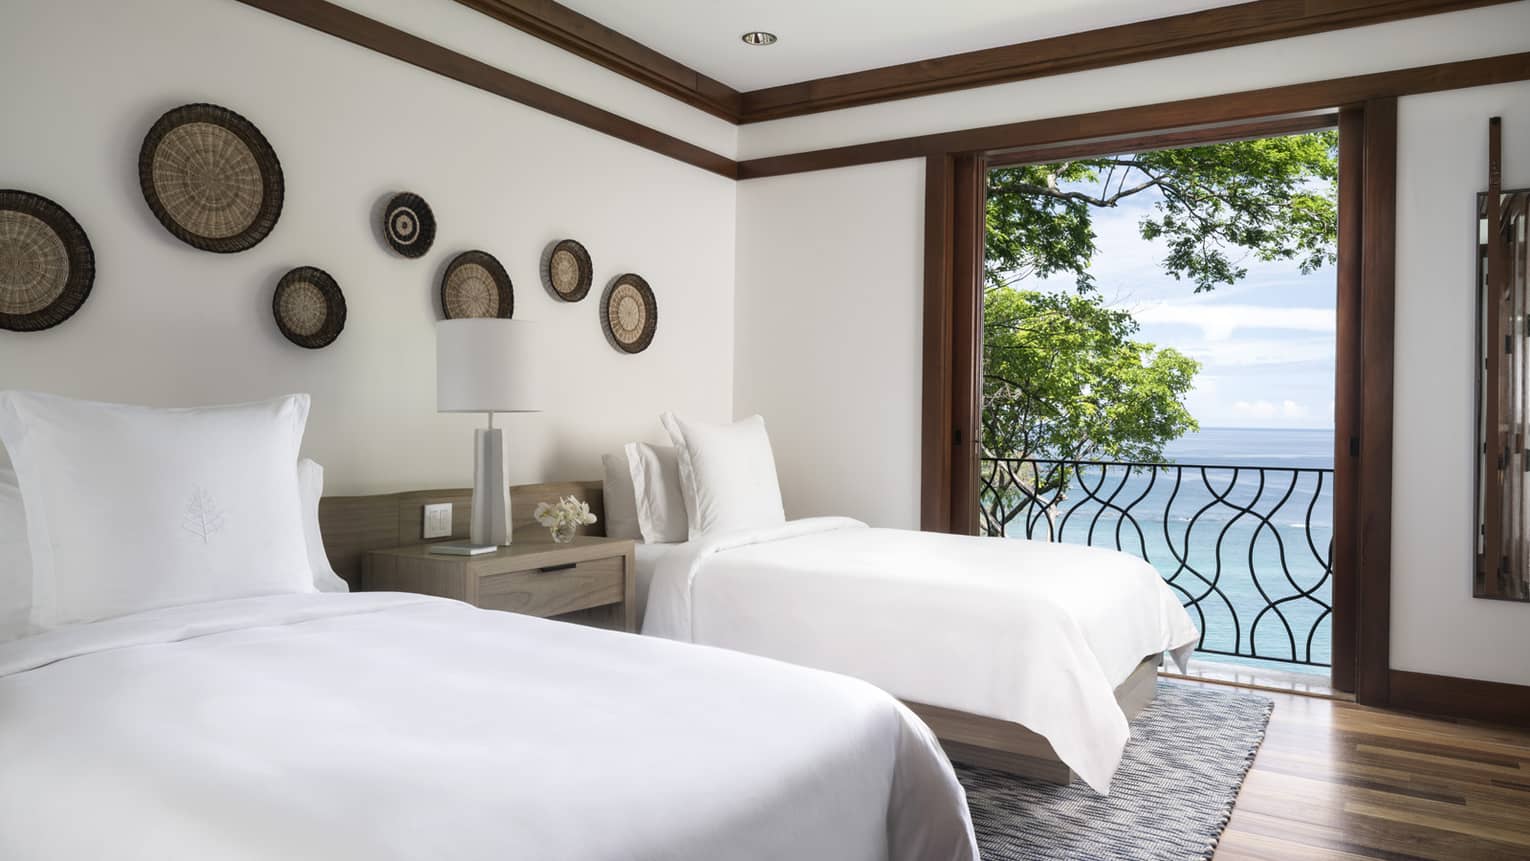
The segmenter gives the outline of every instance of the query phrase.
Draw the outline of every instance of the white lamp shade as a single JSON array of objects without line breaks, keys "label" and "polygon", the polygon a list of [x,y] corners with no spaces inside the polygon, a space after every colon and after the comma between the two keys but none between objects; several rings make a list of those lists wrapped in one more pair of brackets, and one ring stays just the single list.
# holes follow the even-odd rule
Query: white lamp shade
[{"label": "white lamp shade", "polygon": [[437,397],[439,412],[535,412],[541,409],[536,358],[540,348],[539,339],[540,330],[534,322],[500,318],[464,318],[439,321],[437,325]]}]

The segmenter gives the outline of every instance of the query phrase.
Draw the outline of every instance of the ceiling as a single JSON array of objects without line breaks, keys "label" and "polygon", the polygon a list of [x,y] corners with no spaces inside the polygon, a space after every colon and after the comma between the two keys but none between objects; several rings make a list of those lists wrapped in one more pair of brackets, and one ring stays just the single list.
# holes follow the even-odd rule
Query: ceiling
[{"label": "ceiling", "polygon": [[[1230,0],[924,0],[644,0],[561,0],[562,4],[739,91],[746,91],[823,77],[1231,5]],[[742,44],[740,34],[755,29],[775,33],[780,41],[767,48]]]}]

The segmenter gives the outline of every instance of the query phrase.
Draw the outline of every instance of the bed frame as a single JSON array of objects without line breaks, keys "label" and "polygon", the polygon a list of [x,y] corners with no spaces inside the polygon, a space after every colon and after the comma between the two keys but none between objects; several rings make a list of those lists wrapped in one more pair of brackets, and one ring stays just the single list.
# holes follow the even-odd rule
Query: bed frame
[{"label": "bed frame", "polygon": [[[1061,761],[1048,741],[1020,724],[926,704],[905,701],[906,705],[926,722],[954,762],[999,770],[1066,786],[1075,776],[1071,769]],[[1151,655],[1144,659],[1125,681],[1115,691],[1116,698],[1128,720],[1133,719],[1154,699],[1160,655]]]},{"label": "bed frame", "polygon": [[[472,490],[450,489],[364,496],[326,497],[320,501],[319,518],[326,551],[332,566],[355,590],[360,590],[362,561],[367,551],[422,543],[423,506],[435,503],[453,503],[453,539],[467,538]],[[1046,739],[1016,723],[914,702],[905,703],[932,728],[951,760],[1066,785],[1075,775],[1058,757]],[[580,534],[604,535],[603,486],[599,480],[521,485],[511,487],[512,540],[518,542],[546,542],[548,533],[531,516],[537,503],[573,495],[587,502],[599,519],[595,525],[580,528]],[[1115,693],[1129,721],[1136,716],[1156,694],[1156,673],[1161,655],[1147,656]]]}]

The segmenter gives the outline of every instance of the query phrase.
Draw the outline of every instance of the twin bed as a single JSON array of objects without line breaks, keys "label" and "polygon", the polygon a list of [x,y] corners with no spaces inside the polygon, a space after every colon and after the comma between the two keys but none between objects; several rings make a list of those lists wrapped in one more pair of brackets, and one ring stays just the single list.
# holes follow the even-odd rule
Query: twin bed
[{"label": "twin bed", "polygon": [[[1150,699],[1158,656],[1190,649],[1195,629],[1151,567],[1123,555],[1083,548],[874,529],[837,517],[703,531],[682,541],[638,545],[644,637],[472,608],[442,599],[387,593],[345,594],[329,562],[344,570],[361,550],[396,542],[402,519],[397,504],[332,506],[322,529],[312,467],[291,484],[269,478],[295,457],[308,402],[166,412],[94,405],[0,392],[0,431],[21,475],[0,481],[0,807],[0,858],[699,858],[976,859],[965,797],[947,756],[1067,781],[1073,773],[1105,792],[1128,736],[1127,716]],[[216,444],[235,420],[218,411],[251,410],[293,439],[276,446],[242,442],[233,467]],[[92,474],[93,451],[137,432],[166,450],[137,464],[103,460]],[[91,527],[123,534],[115,571],[80,566]],[[691,522],[729,512],[703,495]],[[269,512],[246,487],[270,479]],[[168,538],[135,543],[130,536],[157,530]],[[60,511],[81,511],[84,523],[65,523]]]}]

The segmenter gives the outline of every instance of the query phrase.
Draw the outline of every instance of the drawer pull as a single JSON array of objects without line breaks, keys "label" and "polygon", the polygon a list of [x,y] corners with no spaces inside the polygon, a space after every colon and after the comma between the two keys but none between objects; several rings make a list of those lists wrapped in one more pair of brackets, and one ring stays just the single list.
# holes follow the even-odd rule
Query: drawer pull
[{"label": "drawer pull", "polygon": [[577,568],[576,563],[567,563],[542,567],[538,569],[539,573],[552,573]]}]

